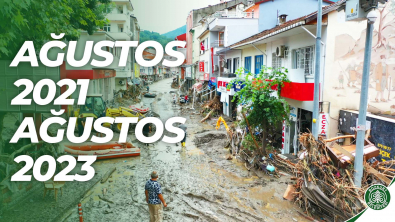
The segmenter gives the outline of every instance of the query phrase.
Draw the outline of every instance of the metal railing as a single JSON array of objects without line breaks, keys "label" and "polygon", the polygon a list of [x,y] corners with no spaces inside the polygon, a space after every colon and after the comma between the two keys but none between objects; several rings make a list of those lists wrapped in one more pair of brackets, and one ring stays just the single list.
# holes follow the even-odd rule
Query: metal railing
[{"label": "metal railing", "polygon": [[252,17],[252,13],[250,12],[234,12],[232,13],[224,11],[219,11],[215,13],[214,12],[214,17],[217,18],[250,18]]},{"label": "metal railing", "polygon": [[218,40],[214,41],[212,44],[211,42],[211,47],[224,47],[224,40]]}]

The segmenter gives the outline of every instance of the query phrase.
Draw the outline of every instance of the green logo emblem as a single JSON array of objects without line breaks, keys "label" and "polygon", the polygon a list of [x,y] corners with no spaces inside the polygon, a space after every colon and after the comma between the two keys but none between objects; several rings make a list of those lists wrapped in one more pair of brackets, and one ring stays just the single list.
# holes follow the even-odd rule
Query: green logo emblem
[{"label": "green logo emblem", "polygon": [[376,210],[381,210],[388,206],[388,205],[390,201],[390,193],[388,189],[385,186],[380,184],[376,184],[369,187],[365,193],[365,200],[367,204],[371,209]]}]

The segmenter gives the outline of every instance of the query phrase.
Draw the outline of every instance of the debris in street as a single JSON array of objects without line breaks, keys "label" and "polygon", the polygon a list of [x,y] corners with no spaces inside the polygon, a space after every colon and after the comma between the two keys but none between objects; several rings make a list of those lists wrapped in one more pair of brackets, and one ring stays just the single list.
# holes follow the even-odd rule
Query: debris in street
[{"label": "debris in street", "polygon": [[202,123],[206,121],[210,116],[213,112],[214,110],[213,109],[206,115],[207,116],[200,121]]},{"label": "debris in street", "polygon": [[345,169],[338,168],[336,159],[331,158],[329,154],[329,148],[326,144],[327,140],[320,139],[318,142],[313,138],[312,134],[306,133],[300,135],[299,141],[306,149],[308,154],[295,165],[281,158],[277,157],[277,163],[281,163],[283,166],[287,166],[293,171],[296,176],[296,183],[294,187],[295,191],[290,191],[290,185],[287,189],[283,197],[289,197],[290,192],[296,195],[294,199],[309,215],[313,212],[320,213],[324,217],[331,221],[346,220],[364,210],[366,205],[363,199],[364,191],[371,185],[373,181],[387,185],[393,176],[382,173],[389,168],[379,168],[377,163],[374,169],[369,163],[365,163],[365,169],[362,184],[362,188],[355,188],[353,175],[349,171],[354,170],[349,166]]},{"label": "debris in street", "polygon": [[289,200],[290,200],[290,201],[294,199],[295,195],[295,189],[294,185],[289,184],[283,196],[284,199]]},{"label": "debris in street", "polygon": [[113,204],[114,202],[106,198],[101,196],[102,195],[98,195],[99,199],[100,199],[106,202]]},{"label": "debris in street", "polygon": [[[349,135],[347,136],[341,136],[341,138],[345,140],[344,144],[345,145],[341,146],[335,141],[337,141],[339,137],[332,138],[327,140],[324,140],[328,153],[329,157],[337,164],[335,165],[340,165],[340,167],[345,168],[351,163],[354,161],[354,155],[356,151],[356,145],[352,143],[351,139],[352,140],[356,140],[354,135]],[[375,157],[379,155],[379,149],[372,144],[368,139],[365,139],[364,154],[365,159],[369,159],[373,157]]]},{"label": "debris in street", "polygon": [[101,181],[101,183],[105,183],[112,174],[116,169],[116,167],[111,167],[113,168],[109,169],[103,177]]}]

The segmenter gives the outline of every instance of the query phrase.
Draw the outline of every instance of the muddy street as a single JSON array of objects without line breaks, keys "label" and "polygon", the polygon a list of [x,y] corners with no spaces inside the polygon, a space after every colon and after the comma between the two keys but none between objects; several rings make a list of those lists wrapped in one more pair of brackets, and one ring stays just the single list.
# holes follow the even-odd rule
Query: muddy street
[{"label": "muddy street", "polygon": [[[159,175],[159,181],[162,186],[163,194],[168,206],[164,211],[164,221],[305,221],[296,211],[302,211],[291,202],[283,200],[282,196],[290,179],[285,176],[278,179],[257,172],[247,171],[243,164],[234,158],[233,160],[226,160],[229,150],[224,148],[227,133],[224,129],[216,131],[214,127],[214,119],[203,124],[199,122],[201,116],[198,111],[190,109],[191,105],[172,106],[169,91],[176,91],[170,87],[172,81],[170,77],[150,85],[150,92],[158,94],[156,98],[143,98],[143,106],[151,106],[154,112],[160,114],[161,121],[166,121],[169,117],[180,116],[187,118],[188,135],[185,148],[162,142],[157,142],[147,147],[136,140],[132,132],[129,136],[132,142],[141,147],[141,156],[108,160],[99,160],[94,165],[97,173],[103,175],[112,167],[116,167],[116,171],[112,175],[105,183],[99,183],[87,193],[82,202],[85,221],[149,221],[148,205],[145,200],[144,186],[152,171],[157,171]],[[63,219],[70,222],[78,220],[78,210],[71,210]],[[195,138],[205,138],[199,140]]]}]

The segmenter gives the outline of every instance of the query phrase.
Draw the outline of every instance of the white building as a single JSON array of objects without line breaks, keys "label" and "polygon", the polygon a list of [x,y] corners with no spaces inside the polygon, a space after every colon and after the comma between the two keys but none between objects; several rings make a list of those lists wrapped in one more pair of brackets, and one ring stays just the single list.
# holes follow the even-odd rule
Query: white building
[{"label": "white building", "polygon": [[[107,9],[108,14],[107,14],[106,18],[111,22],[103,27],[103,31],[107,32],[107,34],[117,41],[128,41],[135,40],[134,36],[138,35],[137,30],[139,30],[138,23],[136,27],[135,21],[137,20],[132,19],[133,15],[132,13],[134,9],[130,0],[114,0],[111,2],[115,3],[115,6]],[[130,48],[129,51],[129,55],[126,67],[115,67],[116,72],[115,83],[115,90],[126,89],[128,80],[134,76],[133,72],[134,68],[134,49]]]}]

